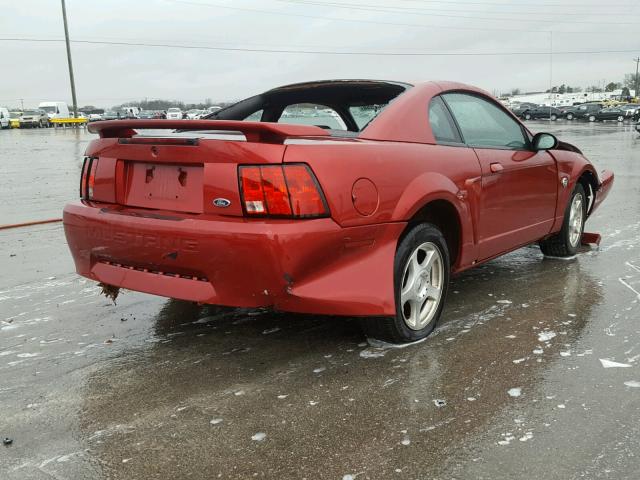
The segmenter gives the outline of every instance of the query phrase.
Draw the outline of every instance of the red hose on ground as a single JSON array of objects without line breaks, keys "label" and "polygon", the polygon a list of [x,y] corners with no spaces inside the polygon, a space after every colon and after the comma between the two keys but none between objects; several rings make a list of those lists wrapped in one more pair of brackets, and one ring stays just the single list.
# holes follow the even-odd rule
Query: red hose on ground
[{"label": "red hose on ground", "polygon": [[10,229],[30,226],[43,224],[61,222],[63,218],[55,218],[57,219],[52,219],[35,221],[16,224],[0,225],[0,230]]}]

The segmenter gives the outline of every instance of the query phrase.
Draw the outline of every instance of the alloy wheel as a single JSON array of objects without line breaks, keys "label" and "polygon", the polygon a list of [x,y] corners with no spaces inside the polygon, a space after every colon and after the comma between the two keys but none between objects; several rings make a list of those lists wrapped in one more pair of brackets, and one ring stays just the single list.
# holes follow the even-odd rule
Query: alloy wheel
[{"label": "alloy wheel", "polygon": [[580,241],[582,235],[584,211],[583,207],[584,201],[582,193],[577,193],[573,198],[569,214],[569,241],[572,247],[576,247]]},{"label": "alloy wheel", "polygon": [[427,326],[435,317],[443,293],[445,273],[442,254],[436,245],[430,242],[425,242],[416,248],[408,258],[403,273],[400,297],[402,316],[405,323],[411,330],[420,330]]}]

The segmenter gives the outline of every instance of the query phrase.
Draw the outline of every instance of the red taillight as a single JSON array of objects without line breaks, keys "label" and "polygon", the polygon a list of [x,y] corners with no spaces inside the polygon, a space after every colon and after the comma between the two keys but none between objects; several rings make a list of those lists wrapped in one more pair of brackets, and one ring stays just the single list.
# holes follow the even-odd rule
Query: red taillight
[{"label": "red taillight", "polygon": [[80,189],[80,195],[82,199],[91,200],[93,197],[95,182],[95,173],[97,169],[98,158],[89,158],[89,157],[84,160],[82,171]]},{"label": "red taillight", "polygon": [[239,166],[239,177],[244,210],[248,216],[309,217],[319,217],[328,215],[328,209],[318,182],[309,167],[304,164],[287,164],[285,165],[248,166]]}]

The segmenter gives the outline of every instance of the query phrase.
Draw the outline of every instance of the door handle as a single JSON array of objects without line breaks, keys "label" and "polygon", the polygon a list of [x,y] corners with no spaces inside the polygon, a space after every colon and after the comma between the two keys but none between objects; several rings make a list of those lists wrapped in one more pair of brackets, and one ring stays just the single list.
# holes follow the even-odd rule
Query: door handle
[{"label": "door handle", "polygon": [[498,173],[504,170],[504,167],[499,163],[491,163],[490,166],[490,171],[493,173]]}]

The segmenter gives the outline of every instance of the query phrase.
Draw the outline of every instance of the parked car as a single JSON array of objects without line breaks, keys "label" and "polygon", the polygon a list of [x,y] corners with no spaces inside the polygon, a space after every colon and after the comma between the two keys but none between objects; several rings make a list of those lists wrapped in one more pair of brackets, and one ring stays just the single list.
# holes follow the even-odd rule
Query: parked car
[{"label": "parked car", "polygon": [[19,128],[20,126],[20,116],[21,118],[23,112],[21,111],[10,111],[9,114],[10,128]]},{"label": "parked car", "polygon": [[97,113],[90,113],[87,118],[89,122],[98,121],[103,119],[103,114]]},{"label": "parked car", "polygon": [[616,107],[612,107],[610,108],[604,108],[597,112],[589,115],[588,120],[591,122],[598,121],[611,120],[615,120],[618,122],[623,122],[626,117],[626,112],[620,108]]},{"label": "parked car", "polygon": [[554,121],[563,116],[561,111],[557,108],[548,106],[541,105],[526,111],[522,116],[525,120],[536,119],[549,119]]},{"label": "parked car", "polygon": [[625,112],[625,116],[628,118],[632,118],[638,114],[638,110],[640,109],[640,105],[638,104],[624,104],[617,107],[619,108]]},{"label": "parked car", "polygon": [[[115,292],[118,287],[196,302],[244,307],[271,307],[284,311],[361,317],[368,335],[396,342],[415,341],[430,334],[442,312],[451,274],[460,272],[528,244],[539,243],[545,255],[574,256],[583,238],[584,222],[605,199],[613,184],[613,173],[597,169],[576,148],[547,133],[532,134],[522,123],[489,94],[475,87],[446,82],[407,83],[364,80],[310,82],[273,89],[219,111],[215,120],[132,120],[91,123],[88,130],[101,136],[88,145],[80,182],[81,199],[64,208],[64,228],[77,272]],[[280,122],[283,110],[301,104],[332,107],[345,126],[344,130]],[[354,106],[383,105],[361,129],[350,112]],[[135,134],[146,129],[163,129],[165,134],[142,138]],[[272,122],[243,121],[260,111]]]},{"label": "parked car", "polygon": [[574,119],[587,120],[598,112],[603,108],[602,104],[598,103],[586,103],[584,104],[578,105],[576,111],[572,114],[572,118],[566,117],[568,120]]},{"label": "parked car", "polygon": [[8,109],[4,107],[0,107],[0,129],[6,129],[10,128],[10,118],[9,111]]},{"label": "parked car", "polygon": [[517,116],[522,118],[524,114],[533,109],[538,107],[538,105],[534,103],[524,102],[517,104],[511,108],[511,111]]},{"label": "parked car", "polygon": [[156,118],[156,116],[155,112],[148,110],[143,110],[139,112],[138,117],[138,118],[143,119],[151,119]]},{"label": "parked car", "polygon": [[106,110],[102,115],[102,120],[117,120],[123,118],[122,116],[122,112],[114,110]]},{"label": "parked car", "polygon": [[568,120],[572,120],[576,117],[575,116],[578,111],[579,105],[574,105],[570,106],[566,106],[562,107],[559,108],[562,118],[564,118]]},{"label": "parked car", "polygon": [[22,114],[19,119],[19,124],[20,128],[28,128],[39,127],[41,128],[49,126],[49,118],[46,112],[42,110],[25,110]]},{"label": "parked car", "polygon": [[204,110],[197,109],[193,109],[186,112],[186,118],[189,119],[197,119],[201,118],[204,114],[209,113]]},{"label": "parked car", "polygon": [[182,119],[183,117],[183,112],[178,108],[169,108],[166,113],[166,119],[174,119],[172,120],[178,119]]}]

